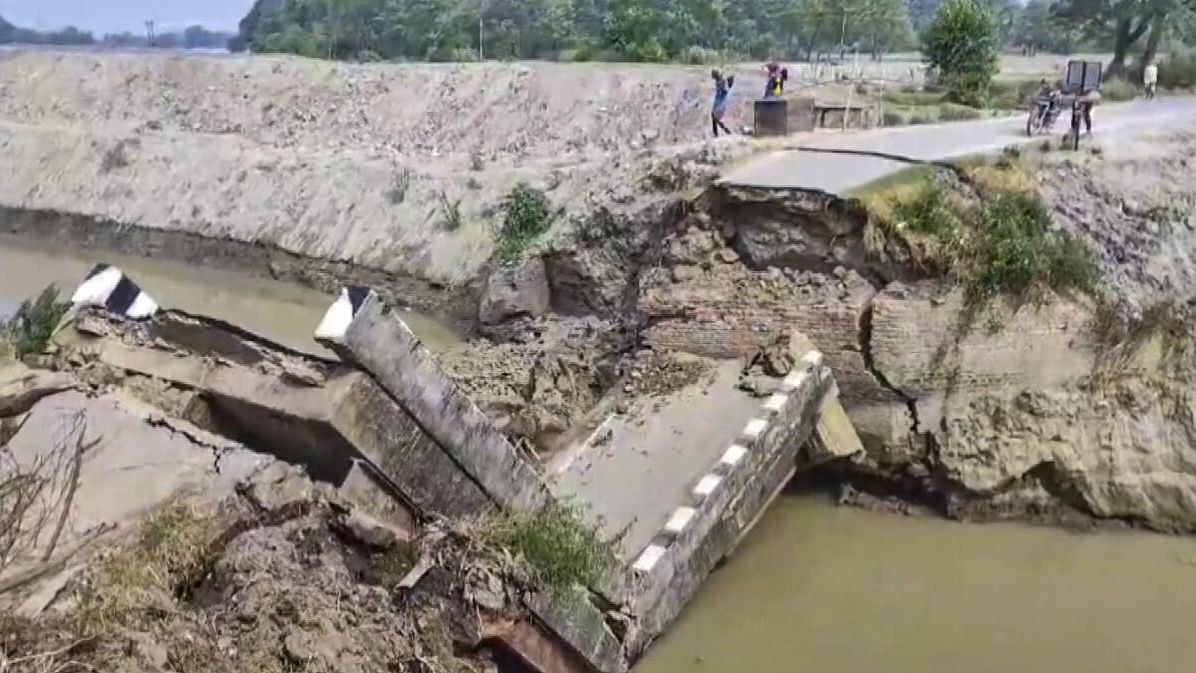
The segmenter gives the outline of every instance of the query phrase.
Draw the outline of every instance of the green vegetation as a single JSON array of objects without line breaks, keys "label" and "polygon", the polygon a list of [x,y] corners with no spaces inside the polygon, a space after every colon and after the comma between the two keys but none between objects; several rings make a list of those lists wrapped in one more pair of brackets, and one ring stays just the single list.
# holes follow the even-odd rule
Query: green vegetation
[{"label": "green vegetation", "polygon": [[1029,80],[1007,81],[994,81],[990,87],[989,107],[996,109],[1011,110],[1017,110],[1024,109],[1034,97],[1040,86],[1040,81],[1031,79]]},{"label": "green vegetation", "polygon": [[905,3],[901,0],[759,0],[727,3],[719,0],[490,0],[472,3],[447,0],[313,0],[258,0],[243,21],[232,46],[267,52],[289,52],[311,57],[363,60],[433,60],[522,59],[672,61],[700,64],[748,58],[814,58],[821,54],[858,49],[875,57],[914,44]]},{"label": "green vegetation", "polygon": [[1017,158],[1010,156],[1003,167],[987,166],[971,169],[969,181],[980,195],[975,203],[931,177],[912,184],[908,180],[867,193],[862,198],[871,213],[872,226],[879,230],[868,233],[869,245],[874,255],[889,242],[897,240],[908,248],[915,262],[924,268],[953,276],[965,289],[971,304],[978,306],[1000,295],[1020,300],[1038,301],[1047,290],[1095,294],[1098,288],[1097,270],[1089,248],[1066,234],[1052,230],[1049,213],[1016,162]]},{"label": "green vegetation", "polygon": [[909,86],[898,89],[886,89],[882,95],[885,102],[897,105],[920,106],[935,106],[943,103],[946,99],[947,92],[937,89],[930,89],[922,90]]},{"label": "green vegetation", "polygon": [[0,44],[36,44],[59,45],[83,45],[95,43],[95,37],[89,32],[80,30],[72,26],[56,31],[44,32],[15,26],[0,16]]},{"label": "green vegetation", "polygon": [[976,214],[975,233],[956,259],[961,263],[966,286],[973,299],[985,300],[1004,294],[1020,298],[1036,298],[1038,293],[1046,288],[1061,292],[1077,291],[1091,295],[1097,290],[1098,275],[1090,250],[1080,242],[1064,234],[1050,231],[1050,215],[1040,199],[1016,192],[998,194],[984,203]]},{"label": "green vegetation", "polygon": [[199,25],[193,25],[180,32],[157,33],[152,46],[144,34],[125,32],[114,34],[108,34],[98,41],[92,33],[70,26],[54,31],[41,31],[18,27],[0,17],[0,44],[65,45],[92,45],[98,42],[108,46],[149,46],[161,48],[225,48],[233,34],[210,31]]},{"label": "green vegetation", "polygon": [[940,108],[939,115],[939,119],[943,121],[962,121],[979,119],[983,113],[978,109],[964,105],[956,104],[945,104]]},{"label": "green vegetation", "polygon": [[550,228],[553,219],[548,198],[543,191],[533,188],[526,183],[518,183],[508,194],[503,203],[505,214],[504,221],[498,233],[498,255],[503,264],[512,264],[518,262],[529,248]]},{"label": "green vegetation", "polygon": [[1124,101],[1131,100],[1139,96],[1139,91],[1137,87],[1126,79],[1122,77],[1116,77],[1104,81],[1101,88],[1102,99],[1111,102]]},{"label": "green vegetation", "polygon": [[447,231],[455,231],[461,228],[463,222],[463,218],[460,209],[461,198],[452,201],[444,190],[441,190],[438,195],[438,206],[440,213],[440,224],[443,229]]},{"label": "green vegetation", "polygon": [[13,316],[0,322],[0,340],[10,343],[18,357],[40,353],[44,351],[60,321],[70,307],[69,302],[59,301],[59,290],[56,285],[50,284],[33,300],[24,301]]},{"label": "green vegetation", "polygon": [[489,543],[509,551],[527,563],[544,585],[553,590],[563,590],[578,586],[592,586],[599,581],[613,559],[609,546],[600,540],[595,530],[587,526],[576,509],[565,505],[553,504],[534,514],[509,514],[484,522],[481,527],[482,535]]},{"label": "green vegetation", "polygon": [[1196,49],[1176,49],[1169,54],[1158,64],[1159,86],[1168,89],[1196,89]]},{"label": "green vegetation", "polygon": [[990,83],[997,70],[999,44],[992,12],[977,0],[946,0],[940,8],[934,20],[923,36],[923,54],[954,102],[981,108],[988,99]]},{"label": "green vegetation", "polygon": [[1131,75],[1136,82],[1140,73],[1127,73],[1126,62],[1129,53],[1142,37],[1148,35],[1138,63],[1146,63],[1154,60],[1162,43],[1162,36],[1169,30],[1191,30],[1193,6],[1189,0],[1059,0],[1051,6],[1051,14],[1056,28],[1063,26],[1078,31],[1081,36],[1093,42],[1110,47],[1114,51],[1106,74],[1111,77]]}]

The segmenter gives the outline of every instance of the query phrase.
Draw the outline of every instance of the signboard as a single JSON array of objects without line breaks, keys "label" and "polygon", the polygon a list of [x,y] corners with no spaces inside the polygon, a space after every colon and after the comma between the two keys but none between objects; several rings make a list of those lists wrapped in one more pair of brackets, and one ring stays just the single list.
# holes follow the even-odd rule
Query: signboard
[{"label": "signboard", "polygon": [[1076,94],[1100,89],[1102,78],[1102,63],[1097,61],[1083,61],[1074,60],[1068,61],[1064,87],[1065,93]]}]

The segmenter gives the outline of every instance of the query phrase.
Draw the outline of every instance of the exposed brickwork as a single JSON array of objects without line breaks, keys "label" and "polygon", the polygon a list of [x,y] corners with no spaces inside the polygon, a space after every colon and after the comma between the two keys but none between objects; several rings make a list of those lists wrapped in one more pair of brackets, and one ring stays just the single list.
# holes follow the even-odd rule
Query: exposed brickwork
[{"label": "exposed brickwork", "polygon": [[[644,293],[638,308],[649,322],[643,338],[654,348],[679,350],[709,357],[730,358],[747,356],[795,330],[806,334],[826,356],[846,401],[889,401],[894,396],[879,385],[866,370],[860,344],[860,318],[874,293],[870,285],[862,282],[849,290],[815,293],[808,288],[776,282],[763,273],[732,282],[709,274],[699,278],[660,286]],[[744,283],[756,287],[749,291]]]}]

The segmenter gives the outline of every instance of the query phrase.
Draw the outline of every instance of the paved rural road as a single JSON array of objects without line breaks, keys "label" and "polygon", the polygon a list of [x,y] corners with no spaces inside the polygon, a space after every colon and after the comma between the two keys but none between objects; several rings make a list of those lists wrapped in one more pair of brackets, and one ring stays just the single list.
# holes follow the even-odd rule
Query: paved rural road
[{"label": "paved rural road", "polygon": [[[729,171],[722,179],[723,184],[754,187],[815,189],[831,193],[841,193],[867,184],[906,167],[907,163],[876,157],[818,152],[822,149],[870,151],[922,160],[943,160],[994,152],[1010,145],[1042,142],[1049,136],[1027,137],[1024,130],[1025,115],[1011,117],[925,126],[914,126],[841,134],[823,133],[800,145],[801,149],[782,150],[758,157]],[[1168,97],[1150,101],[1140,100],[1127,103],[1098,105],[1093,114],[1095,138],[1107,140],[1133,127],[1162,127],[1196,119],[1196,97]],[[1050,137],[1057,141],[1070,125],[1070,115],[1065,111],[1057,122]]]}]

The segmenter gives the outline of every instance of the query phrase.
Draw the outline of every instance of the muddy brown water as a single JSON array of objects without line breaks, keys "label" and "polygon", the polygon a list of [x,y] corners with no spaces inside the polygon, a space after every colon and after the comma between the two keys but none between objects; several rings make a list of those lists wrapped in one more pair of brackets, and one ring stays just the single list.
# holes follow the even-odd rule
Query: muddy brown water
[{"label": "muddy brown water", "polygon": [[[192,266],[173,261],[89,250],[52,248],[23,239],[0,235],[0,315],[8,315],[23,300],[34,296],[50,283],[58,284],[64,298],[68,298],[94,265],[103,262],[119,267],[161,305],[230,322],[294,349],[325,356],[332,355],[313,341],[314,330],[335,297],[308,288],[248,273]],[[432,318],[413,312],[400,312],[413,330],[430,348],[444,350],[460,342],[460,338],[450,329]]]},{"label": "muddy brown water", "polygon": [[836,507],[825,496],[791,495],[778,499],[728,564],[715,572],[667,635],[649,651],[633,673],[933,673],[941,670],[974,673],[1189,673],[1196,669],[1192,616],[1196,611],[1196,539],[1127,531],[1084,533],[1014,524],[966,524],[933,518],[911,518]]}]

